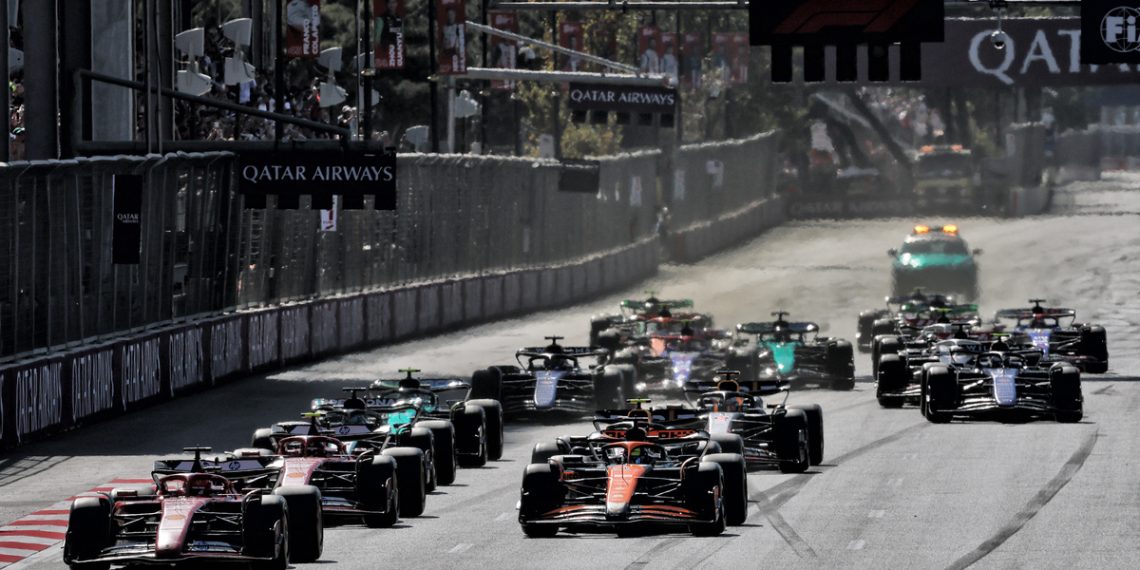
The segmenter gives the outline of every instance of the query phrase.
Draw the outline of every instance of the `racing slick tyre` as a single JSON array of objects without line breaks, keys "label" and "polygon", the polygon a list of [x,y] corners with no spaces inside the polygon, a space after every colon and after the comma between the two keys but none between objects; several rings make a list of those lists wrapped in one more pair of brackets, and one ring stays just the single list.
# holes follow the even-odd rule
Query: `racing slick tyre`
[{"label": "racing slick tyre", "polygon": [[594,374],[594,387],[595,409],[599,410],[620,408],[624,403],[622,396],[623,375],[620,370],[610,367],[606,367],[601,374]]},{"label": "racing slick tyre", "polygon": [[1050,370],[1050,383],[1053,405],[1055,412],[1055,421],[1063,423],[1077,423],[1083,418],[1083,400],[1080,382],[1080,373],[1077,368],[1067,365],[1054,365]]},{"label": "racing slick tyre", "polygon": [[841,390],[852,390],[854,386],[854,365],[853,348],[849,341],[842,340],[828,344],[826,355],[826,371],[832,380],[831,385],[832,389]]},{"label": "racing slick tyre", "polygon": [[715,453],[726,453],[739,454],[743,455],[744,451],[744,444],[743,439],[740,435],[731,433],[710,434],[710,440],[718,444],[720,450]]},{"label": "racing slick tyre", "polygon": [[424,456],[422,450],[412,447],[395,447],[383,450],[382,455],[393,457],[396,461],[397,466],[396,470],[399,508],[399,517],[415,517],[420,515],[425,511],[426,495]]},{"label": "racing slick tyre", "polygon": [[862,353],[868,353],[871,349],[871,341],[874,337],[874,324],[882,315],[882,311],[863,312],[858,316],[857,333],[859,344],[859,351]]},{"label": "racing slick tyre", "polygon": [[720,493],[721,497],[718,501],[716,491],[719,487],[723,489],[723,474],[721,465],[716,462],[707,462],[703,460],[692,471],[686,472],[683,482],[685,495],[689,508],[694,511],[707,515],[712,514],[713,523],[700,523],[690,525],[690,532],[695,536],[716,536],[722,534],[726,528],[727,520],[725,504],[727,500],[724,493]]},{"label": "racing slick tyre", "polygon": [[[522,490],[519,507],[520,517],[523,521],[538,517],[543,514],[552,510],[563,502],[564,492],[557,476],[548,463],[528,465],[525,470],[522,485]],[[557,525],[545,525],[522,522],[522,530],[529,538],[547,538],[555,536],[558,531]]]},{"label": "racing slick tyre", "polygon": [[610,348],[601,344],[601,338],[604,332],[611,328],[613,325],[612,319],[606,315],[602,317],[595,317],[591,319],[589,341],[590,346],[601,346],[604,348]]},{"label": "racing slick tyre", "polygon": [[477,370],[472,374],[471,385],[468,395],[469,399],[489,399],[500,400],[502,396],[502,376],[496,370],[490,369]]},{"label": "racing slick tyre", "polygon": [[1102,326],[1093,325],[1080,328],[1079,353],[1084,356],[1093,357],[1094,361],[1085,363],[1084,370],[1089,373],[1101,374],[1107,372],[1108,366],[1108,355],[1105,330]]},{"label": "racing slick tyre", "polygon": [[418,448],[423,452],[424,458],[425,482],[425,490],[430,493],[437,487],[438,481],[436,466],[437,456],[436,458],[434,436],[431,430],[421,427],[418,424],[412,428],[402,444]]},{"label": "racing slick tyre", "polygon": [[323,551],[323,523],[321,493],[317,487],[308,485],[278,487],[273,493],[285,500],[290,524],[288,537],[290,561],[304,563],[318,561]]},{"label": "racing slick tyre", "polygon": [[720,466],[722,473],[722,493],[725,521],[728,525],[737,526],[744,524],[747,518],[748,505],[747,466],[743,455],[736,453],[719,453],[702,457],[701,463],[715,463]]},{"label": "racing slick tyre", "polygon": [[251,440],[251,447],[261,449],[266,449],[276,453],[276,447],[273,435],[273,430],[269,428],[262,428],[255,430]]},{"label": "racing slick tyre", "polygon": [[958,387],[954,375],[944,366],[928,366],[923,373],[923,395],[922,402],[924,414],[928,421],[932,423],[948,423],[952,418],[952,414],[945,410],[950,410],[956,407],[958,398]]},{"label": "racing slick tyre", "polygon": [[873,321],[870,332],[872,339],[881,335],[894,335],[896,332],[896,326],[895,322],[889,319],[877,319]]},{"label": "racing slick tyre", "polygon": [[257,570],[286,570],[291,553],[289,549],[289,522],[287,504],[284,498],[276,495],[261,495],[244,502],[242,520],[243,554],[260,557],[273,557],[269,560],[258,561],[250,566]]},{"label": "racing slick tyre", "polygon": [[810,464],[814,466],[822,463],[824,455],[824,437],[823,414],[821,406],[817,404],[796,406],[793,408],[802,410],[806,418],[808,426],[808,437]]},{"label": "racing slick tyre", "polygon": [[374,513],[363,516],[363,523],[370,528],[383,528],[392,526],[398,521],[399,507],[399,496],[397,476],[397,462],[394,457],[387,455],[378,455],[361,461],[357,464],[355,484],[356,496],[364,509]]},{"label": "racing slick tyre", "polygon": [[807,417],[803,410],[795,409],[788,409],[786,415],[775,417],[775,437],[780,471],[784,473],[804,473],[810,466],[810,449]]},{"label": "racing slick tyre", "polygon": [[559,455],[568,454],[570,450],[566,449],[558,442],[540,442],[534,446],[531,455],[530,464],[547,464],[550,458]]},{"label": "racing slick tyre", "polygon": [[470,468],[481,467],[486,464],[488,458],[486,410],[481,406],[476,404],[468,403],[453,415],[452,421],[456,430],[458,459],[460,466]]},{"label": "racing slick tyre", "polygon": [[480,406],[484,409],[485,423],[484,436],[488,460],[495,461],[502,459],[504,447],[504,415],[502,407],[499,401],[491,399],[468,400],[467,404]]},{"label": "racing slick tyre", "polygon": [[894,397],[888,395],[892,392],[904,390],[907,384],[907,368],[898,354],[884,354],[879,357],[878,369],[879,373],[876,385],[876,396],[881,408],[900,408],[904,403],[904,398]]},{"label": "racing slick tyre", "polygon": [[615,330],[606,330],[599,333],[596,340],[596,346],[608,350],[612,354],[613,354],[621,350],[621,337],[619,332]]},{"label": "racing slick tyre", "polygon": [[433,450],[433,463],[435,470],[436,480],[439,485],[450,485],[454,483],[456,476],[457,463],[456,444],[456,430],[454,424],[447,420],[428,420],[416,424],[416,426],[430,430],[432,434]]},{"label": "racing slick tyre", "polygon": [[82,561],[97,557],[105,546],[109,545],[111,537],[110,531],[111,527],[110,512],[111,504],[105,497],[82,497],[75,500],[71,507],[64,548],[64,560],[73,568],[87,568],[106,569],[110,567],[110,563],[89,563],[81,564]]},{"label": "racing slick tyre", "polygon": [[901,344],[899,338],[893,335],[881,335],[875,337],[872,344],[872,376],[876,381],[879,376],[879,362],[884,354],[898,354]]}]

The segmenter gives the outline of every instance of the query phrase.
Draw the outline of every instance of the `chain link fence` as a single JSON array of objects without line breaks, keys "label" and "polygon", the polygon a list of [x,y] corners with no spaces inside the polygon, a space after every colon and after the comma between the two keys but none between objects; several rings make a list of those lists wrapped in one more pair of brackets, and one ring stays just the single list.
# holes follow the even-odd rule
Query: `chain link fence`
[{"label": "chain link fence", "polygon": [[[398,211],[340,210],[337,231],[321,231],[320,213],[303,200],[299,210],[263,209],[243,210],[235,190],[233,153],[207,153],[12,163],[0,172],[0,357],[68,346],[103,336],[165,324],[181,318],[443,279],[562,263],[633,243],[653,235],[657,205],[657,151],[601,158],[599,188],[559,190],[560,168],[556,161],[474,156],[402,155],[399,159]],[[143,175],[144,189],[141,207],[141,256],[139,265],[112,265],[113,175]]]}]

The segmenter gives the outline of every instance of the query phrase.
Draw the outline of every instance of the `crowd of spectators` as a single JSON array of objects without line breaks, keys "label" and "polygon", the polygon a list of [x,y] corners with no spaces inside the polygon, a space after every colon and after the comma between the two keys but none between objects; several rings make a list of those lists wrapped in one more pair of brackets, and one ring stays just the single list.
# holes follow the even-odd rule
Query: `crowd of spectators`
[{"label": "crowd of spectators", "polygon": [[[275,140],[274,121],[180,100],[175,106],[176,136],[182,140],[243,141]],[[253,79],[236,85],[225,85],[225,58],[233,56],[233,48],[213,29],[207,35],[205,54],[199,61],[199,71],[213,79],[213,86],[206,96],[263,111],[277,111],[273,78],[258,69]],[[325,80],[319,70],[310,68],[310,63],[293,60],[290,64],[286,86],[287,94],[280,112],[300,118],[356,130],[359,118],[356,106],[348,104],[331,107],[321,107],[319,83]],[[291,141],[335,138],[332,134],[286,123],[283,128],[283,140]],[[383,141],[384,133],[376,132],[372,138]],[[355,90],[349,93],[349,102],[355,102]]]},{"label": "crowd of spectators", "polygon": [[[25,118],[23,72],[20,70],[10,75],[9,80],[10,113],[9,118],[9,150],[10,160],[23,160],[25,156],[25,143],[26,139]],[[22,50],[22,36],[19,28],[11,28],[10,33],[11,46]]]}]

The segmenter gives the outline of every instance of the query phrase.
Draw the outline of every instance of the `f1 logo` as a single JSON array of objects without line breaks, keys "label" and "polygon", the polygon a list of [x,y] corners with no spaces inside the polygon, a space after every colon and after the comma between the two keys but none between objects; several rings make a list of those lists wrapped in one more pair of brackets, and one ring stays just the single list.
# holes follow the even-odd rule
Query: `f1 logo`
[{"label": "f1 logo", "polygon": [[830,27],[862,27],[864,33],[886,33],[897,23],[899,19],[908,13],[918,4],[918,0],[809,0],[801,5],[775,28],[776,34],[814,34]]}]

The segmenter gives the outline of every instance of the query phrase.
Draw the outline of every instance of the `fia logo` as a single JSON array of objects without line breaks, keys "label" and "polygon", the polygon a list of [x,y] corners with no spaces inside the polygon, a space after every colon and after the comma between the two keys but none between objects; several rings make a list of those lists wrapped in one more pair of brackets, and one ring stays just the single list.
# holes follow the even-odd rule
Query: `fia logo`
[{"label": "fia logo", "polygon": [[1128,53],[1140,50],[1140,39],[1137,28],[1138,20],[1140,20],[1140,9],[1123,6],[1111,9],[1107,12],[1101,22],[1100,31],[1102,40],[1109,49],[1119,53]]}]

